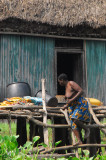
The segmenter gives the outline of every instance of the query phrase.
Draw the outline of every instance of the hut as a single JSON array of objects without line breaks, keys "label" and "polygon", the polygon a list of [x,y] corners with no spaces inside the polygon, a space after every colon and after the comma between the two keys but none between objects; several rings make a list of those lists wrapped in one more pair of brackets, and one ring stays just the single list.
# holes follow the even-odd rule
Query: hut
[{"label": "hut", "polygon": [[90,97],[96,98],[103,102],[106,106],[106,96],[105,92],[106,88],[105,82],[106,76],[106,12],[106,4],[105,0],[78,0],[36,0],[17,0],[1,0],[0,3],[0,71],[0,97],[2,101],[6,95],[6,85],[13,82],[23,81],[29,83],[32,91],[31,95],[34,96],[37,91],[41,89],[41,78],[46,78],[46,87],[48,91],[52,96],[57,95],[64,95],[64,91],[59,86],[57,82],[57,78],[59,74],[63,72],[67,74],[70,80],[74,80],[83,88],[85,92],[85,96]]},{"label": "hut", "polygon": [[57,78],[58,74],[64,72],[68,74],[69,79],[77,81],[80,85],[84,88],[86,96],[96,98],[100,100],[106,104],[105,85],[106,69],[106,65],[105,61],[106,57],[106,9],[105,0],[96,1],[90,0],[91,1],[85,0],[81,1],[71,0],[72,1],[64,0],[32,0],[30,1],[26,0],[12,1],[6,0],[2,0],[0,3],[0,69],[0,88],[1,92],[0,98],[4,98],[6,95],[6,90],[5,86],[9,83],[16,81],[24,81],[29,83],[31,87],[32,93],[32,97],[41,87],[41,78],[43,77],[47,79],[46,87],[51,95],[60,95],[64,94],[62,90],[58,87]]}]

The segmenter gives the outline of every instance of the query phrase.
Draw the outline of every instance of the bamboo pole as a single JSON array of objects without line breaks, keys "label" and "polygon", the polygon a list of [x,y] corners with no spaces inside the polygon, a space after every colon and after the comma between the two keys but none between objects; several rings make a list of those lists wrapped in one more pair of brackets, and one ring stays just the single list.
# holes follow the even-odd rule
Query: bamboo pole
[{"label": "bamboo pole", "polygon": [[32,156],[36,157],[37,155],[37,159],[41,160],[41,159],[45,158],[43,159],[50,159],[48,158],[52,159],[56,158],[54,159],[65,157],[63,158],[68,158],[70,156],[75,157],[75,154],[73,153],[60,154],[54,153],[56,154],[50,153],[52,154],[41,154],[43,155],[39,154],[38,155],[36,154],[30,154],[30,157],[34,157]]},{"label": "bamboo pole", "polygon": [[75,145],[77,146],[70,145],[64,146],[53,148],[49,150],[43,151],[42,153],[44,154],[53,152],[55,149],[55,151],[62,150],[74,149],[79,148],[92,147],[106,147],[106,144],[82,144],[80,145]]},{"label": "bamboo pole", "polygon": [[[56,154],[41,154],[43,155],[39,154],[38,153],[37,157],[39,160],[44,158],[48,159],[46,158],[52,158],[50,159],[55,158],[62,158],[60,157],[68,158],[70,156],[74,157],[75,155],[75,153],[70,153],[62,154],[58,154],[54,153]],[[36,158],[36,154],[34,155]],[[33,155],[31,155],[32,156],[33,158]]]},{"label": "bamboo pole", "polygon": [[38,125],[48,128],[68,128],[72,126],[65,124],[67,125],[63,124],[54,124],[56,125],[50,124],[50,125],[42,122],[36,119],[34,119],[34,118],[29,116],[28,119],[32,121]]},{"label": "bamboo pole", "polygon": [[104,110],[98,110],[97,109],[96,114],[106,114],[106,111]]},{"label": "bamboo pole", "polygon": [[[42,99],[43,105],[43,109],[45,112],[43,114],[43,123],[47,124],[47,113],[45,99],[45,79],[42,79]],[[43,128],[44,138],[44,142],[47,146],[49,144],[48,139],[48,128],[46,127]]]},{"label": "bamboo pole", "polygon": [[101,106],[103,107],[97,106],[99,107],[92,107],[93,111],[102,110],[106,110],[106,106]]},{"label": "bamboo pole", "polygon": [[[2,110],[9,110],[7,109],[12,110],[18,110],[18,109],[22,110],[27,109],[28,110],[39,109],[43,109],[43,106],[32,105],[30,106],[26,104],[24,105],[18,105],[18,104],[14,106],[1,106],[0,104],[0,110],[4,109]],[[56,110],[56,111],[61,109],[61,107],[50,107],[46,106],[46,109],[49,110]]]},{"label": "bamboo pole", "polygon": [[96,114],[95,113],[96,117],[101,118],[106,118],[106,114]]},{"label": "bamboo pole", "polygon": [[[58,114],[54,113],[48,113],[47,111],[47,115],[50,117],[64,117],[64,114],[60,114],[56,113]],[[27,113],[19,111],[21,112],[13,112],[12,110],[11,115],[17,115],[15,116],[21,115],[25,115],[26,116],[30,114]],[[37,111],[30,113],[34,116],[42,116],[43,112],[44,111]],[[0,115],[5,115],[3,116],[10,114],[6,111],[2,110],[0,110]],[[96,114],[95,113],[96,117],[105,118],[106,118],[106,114]]]},{"label": "bamboo pole", "polygon": [[[23,114],[23,112],[19,113],[17,112],[13,113],[15,112],[10,112],[11,116],[11,118],[24,117],[31,120],[32,121],[36,124],[42,126],[50,128],[59,128],[57,127],[62,128],[69,128],[72,126],[65,124],[59,124],[53,125],[55,124],[49,124],[51,125],[42,122],[38,120],[38,119],[42,117],[42,116],[43,115],[34,113],[32,114]],[[106,126],[106,124],[99,124],[101,125],[97,124],[90,124],[86,126],[89,128],[100,128],[98,127],[105,128]],[[4,117],[8,118],[9,114],[9,112],[8,111],[4,111],[4,109],[2,113],[0,113],[0,118],[4,118]]]},{"label": "bamboo pole", "polygon": [[[18,105],[18,104],[15,106],[1,106],[0,104],[0,109],[3,110],[1,109],[6,110],[31,110],[31,111],[35,109],[43,109],[43,106],[32,105],[30,106],[26,104],[24,105]],[[47,111],[52,112],[52,111],[55,112],[60,112],[58,111],[62,108],[60,107],[50,107],[46,106]],[[92,106],[93,111],[101,110],[100,111],[102,110],[106,110],[106,106],[101,106],[103,107],[100,106],[96,107],[98,106],[94,107]]]}]

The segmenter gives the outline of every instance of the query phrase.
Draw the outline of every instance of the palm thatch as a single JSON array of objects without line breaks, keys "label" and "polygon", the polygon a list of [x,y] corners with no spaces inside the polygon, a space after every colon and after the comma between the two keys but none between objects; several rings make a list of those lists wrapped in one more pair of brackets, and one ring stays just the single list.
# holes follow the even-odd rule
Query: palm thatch
[{"label": "palm thatch", "polygon": [[87,23],[87,25],[94,27],[92,28],[97,28],[102,26],[106,26],[106,0],[0,0],[0,21],[4,20],[10,17],[12,17],[28,21],[32,21],[49,24],[50,25],[67,26],[71,27],[82,24],[83,23]]}]

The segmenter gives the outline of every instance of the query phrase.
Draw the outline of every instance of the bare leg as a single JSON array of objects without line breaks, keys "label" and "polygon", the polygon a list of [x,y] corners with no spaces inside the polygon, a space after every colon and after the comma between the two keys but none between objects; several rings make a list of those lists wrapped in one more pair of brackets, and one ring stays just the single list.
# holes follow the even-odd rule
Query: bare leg
[{"label": "bare leg", "polygon": [[85,134],[84,138],[87,139],[89,136],[90,132],[89,128],[87,128],[85,124],[83,122],[76,119],[76,121],[74,118],[74,123],[78,126],[84,129],[85,130]]},{"label": "bare leg", "polygon": [[82,144],[82,140],[81,142],[79,131],[77,129],[73,129],[73,131],[78,141],[75,145],[74,143],[74,147],[76,145]]}]

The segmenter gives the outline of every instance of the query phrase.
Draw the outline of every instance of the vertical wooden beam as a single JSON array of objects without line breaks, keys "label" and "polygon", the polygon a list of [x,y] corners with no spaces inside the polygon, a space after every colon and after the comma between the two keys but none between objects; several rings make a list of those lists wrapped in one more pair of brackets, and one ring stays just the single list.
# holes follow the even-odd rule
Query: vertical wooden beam
[{"label": "vertical wooden beam", "polygon": [[84,75],[83,79],[84,78],[83,80],[85,84],[84,86],[86,93],[85,92],[87,98],[88,96],[88,85],[87,72],[87,63],[86,50],[86,40],[84,40],[83,43],[84,54],[83,57],[83,64],[84,64],[83,68],[83,72],[85,72]]},{"label": "vertical wooden beam", "polygon": [[[64,115],[68,124],[71,125],[70,121],[68,117],[67,109],[64,110],[60,109],[61,111]],[[72,132],[72,136],[73,144],[75,144],[75,137],[73,131]],[[78,158],[78,151],[79,150],[75,149],[75,153],[77,158]]]},{"label": "vertical wooden beam", "polygon": [[[55,128],[52,128],[52,146],[54,149],[55,145]],[[53,125],[54,123],[54,117],[51,117],[51,121]]]},{"label": "vertical wooden beam", "polygon": [[[46,108],[45,95],[45,79],[42,79],[42,96],[43,108],[44,112],[45,111],[43,115],[43,123],[46,123],[47,125],[47,112]],[[48,141],[48,128],[46,127],[43,128],[44,138],[44,142],[47,146],[49,144]]]},{"label": "vertical wooden beam", "polygon": [[27,139],[27,135],[26,124],[26,119],[21,117],[18,117],[17,120],[17,132],[16,132],[18,136],[19,134],[18,140],[17,138],[18,146],[22,145],[20,146],[22,146],[26,143]]},{"label": "vertical wooden beam", "polygon": [[[29,121],[30,129],[30,135],[29,140],[32,141],[33,137],[36,136],[40,136],[40,138],[38,142],[39,143],[40,143],[44,142],[43,131],[43,130],[42,126],[37,125],[35,124],[31,121]],[[36,142],[34,146],[37,146]],[[42,121],[42,117],[41,119],[38,120]]]},{"label": "vertical wooden beam", "polygon": [[11,128],[11,119],[10,110],[9,112],[8,122],[9,128],[9,134],[12,135]]},{"label": "vertical wooden beam", "polygon": [[29,136],[29,140],[32,141],[32,140],[35,135],[35,124],[31,121],[29,119],[30,132]]}]

